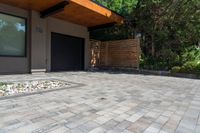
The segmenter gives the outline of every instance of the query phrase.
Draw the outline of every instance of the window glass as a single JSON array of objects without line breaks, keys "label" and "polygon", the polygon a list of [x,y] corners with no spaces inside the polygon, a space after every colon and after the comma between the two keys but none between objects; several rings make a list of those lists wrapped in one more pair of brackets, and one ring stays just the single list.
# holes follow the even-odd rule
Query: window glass
[{"label": "window glass", "polygon": [[26,50],[25,46],[26,42],[26,20],[22,18],[13,16],[0,13],[0,56],[25,56]]}]

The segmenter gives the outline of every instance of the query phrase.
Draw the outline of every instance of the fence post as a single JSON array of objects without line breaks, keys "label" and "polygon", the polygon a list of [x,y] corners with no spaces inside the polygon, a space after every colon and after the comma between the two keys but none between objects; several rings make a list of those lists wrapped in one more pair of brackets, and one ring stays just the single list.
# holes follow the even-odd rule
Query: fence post
[{"label": "fence post", "polygon": [[108,60],[108,53],[109,55],[108,51],[108,47],[109,43],[107,41],[105,44],[105,66],[108,66],[109,65]]},{"label": "fence post", "polygon": [[140,40],[141,39],[137,38],[137,68],[139,71],[140,65],[140,61],[141,51],[140,44]]}]

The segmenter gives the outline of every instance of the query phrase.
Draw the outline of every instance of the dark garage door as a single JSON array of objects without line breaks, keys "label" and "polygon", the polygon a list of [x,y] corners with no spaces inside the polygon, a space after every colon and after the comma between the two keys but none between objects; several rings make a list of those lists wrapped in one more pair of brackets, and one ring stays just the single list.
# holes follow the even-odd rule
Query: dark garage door
[{"label": "dark garage door", "polygon": [[66,71],[83,70],[84,68],[84,39],[70,36],[60,34],[56,33],[52,33],[51,38],[51,71]]}]

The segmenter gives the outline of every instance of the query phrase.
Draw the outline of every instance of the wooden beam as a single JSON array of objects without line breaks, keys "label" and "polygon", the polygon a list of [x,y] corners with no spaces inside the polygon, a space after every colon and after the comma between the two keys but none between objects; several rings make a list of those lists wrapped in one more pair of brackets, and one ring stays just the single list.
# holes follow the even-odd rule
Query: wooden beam
[{"label": "wooden beam", "polygon": [[[111,23],[115,22],[119,24],[123,22],[123,17],[108,9],[102,6],[95,3],[91,0],[66,0],[70,3],[67,7],[61,6],[61,8],[55,8],[57,4],[62,2],[65,0],[0,0],[0,4],[1,3],[9,5],[27,10],[33,10],[41,13],[41,17],[45,18],[52,15],[52,17],[66,21],[68,21],[76,24],[85,26],[86,27],[93,27],[99,25]],[[4,9],[4,7],[1,8]],[[48,7],[53,7],[51,8]]]},{"label": "wooden beam", "polygon": [[62,11],[64,11],[65,6],[69,4],[69,2],[68,1],[65,1],[61,2],[57,4],[56,5],[49,8],[39,13],[42,15],[39,17],[44,18],[45,18],[49,16],[53,15]]},{"label": "wooden beam", "polygon": [[113,20],[115,22],[121,24],[119,23],[123,23],[124,18],[123,17],[118,15],[110,10],[99,5],[94,2],[93,2],[90,0],[70,0],[70,1],[82,6],[92,11],[102,15],[103,16],[108,18],[109,19]]}]

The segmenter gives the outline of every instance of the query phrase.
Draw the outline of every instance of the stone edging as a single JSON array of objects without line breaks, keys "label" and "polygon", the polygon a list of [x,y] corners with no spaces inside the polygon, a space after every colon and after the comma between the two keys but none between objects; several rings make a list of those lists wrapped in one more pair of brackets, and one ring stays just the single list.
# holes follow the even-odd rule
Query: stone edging
[{"label": "stone edging", "polygon": [[35,92],[25,93],[18,94],[16,95],[2,96],[1,95],[0,100],[3,100],[15,98],[27,96],[38,94],[41,94],[50,92],[63,90],[68,89],[81,87],[85,86],[85,84],[77,83],[69,81],[68,81],[57,79],[58,80],[67,82],[72,84],[72,86],[59,88],[53,89],[44,90],[40,90]]},{"label": "stone edging", "polygon": [[196,79],[200,79],[200,75],[192,74],[178,73],[172,73],[169,71],[160,71],[146,70],[139,70],[140,73],[155,74],[155,75],[168,76],[178,77],[187,78]]},{"label": "stone edging", "polygon": [[132,73],[139,74],[155,75],[168,76],[177,77],[184,78],[199,79],[200,79],[200,75],[191,74],[177,73],[172,73],[169,71],[163,71],[147,70],[143,69],[127,68],[100,68],[98,69],[99,68],[91,70],[89,71],[106,71],[115,73],[118,72]]}]

